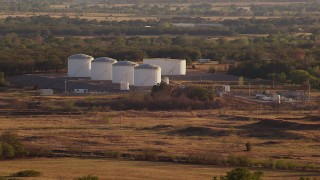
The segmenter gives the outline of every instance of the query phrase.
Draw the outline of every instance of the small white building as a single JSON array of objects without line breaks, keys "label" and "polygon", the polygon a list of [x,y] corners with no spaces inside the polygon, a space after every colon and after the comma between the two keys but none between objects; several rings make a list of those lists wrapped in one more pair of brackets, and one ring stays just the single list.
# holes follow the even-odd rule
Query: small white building
[{"label": "small white building", "polygon": [[154,58],[152,59],[143,59],[143,63],[146,64],[150,64],[158,66],[161,68],[161,74],[164,75],[185,75],[186,73],[186,60],[181,59],[177,59],[159,58]]},{"label": "small white building", "polygon": [[140,65],[135,67],[134,74],[134,86],[140,87],[147,86],[153,86],[161,82],[161,68],[158,66],[153,65],[149,64],[142,64]]},{"label": "small white building", "polygon": [[39,89],[39,95],[42,96],[52,96],[53,94],[53,89]]},{"label": "small white building", "polygon": [[120,85],[120,90],[123,91],[127,91],[131,88],[128,87],[130,87],[129,84],[130,83],[125,82],[121,82]]},{"label": "small white building", "polygon": [[207,63],[211,61],[211,59],[198,59],[198,62],[201,63]]},{"label": "small white building", "polygon": [[88,89],[74,89],[74,93],[79,94],[83,94],[88,93]]},{"label": "small white building", "polygon": [[231,90],[230,85],[223,85],[223,88],[224,92],[230,92],[230,88]]},{"label": "small white building", "polygon": [[134,85],[134,67],[138,66],[138,64],[130,61],[120,61],[118,62],[113,64],[112,75],[112,83],[117,83],[126,82],[130,84],[128,85]]},{"label": "small white building", "polygon": [[94,58],[91,56],[84,54],[76,54],[69,57],[68,58],[68,77],[91,77],[91,62]]},{"label": "small white building", "polygon": [[105,57],[100,57],[98,58],[97,58],[92,61],[91,62],[91,80],[112,80],[112,65],[117,62],[116,60],[111,58]]}]

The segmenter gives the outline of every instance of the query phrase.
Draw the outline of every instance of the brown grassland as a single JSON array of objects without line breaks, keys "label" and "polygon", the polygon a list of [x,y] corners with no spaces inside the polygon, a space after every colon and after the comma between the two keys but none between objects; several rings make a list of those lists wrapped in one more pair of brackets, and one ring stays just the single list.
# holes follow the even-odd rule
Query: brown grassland
[{"label": "brown grassland", "polygon": [[[232,168],[225,165],[259,167],[267,167],[263,164],[271,163],[270,170],[259,169],[266,172],[265,179],[297,179],[301,176],[307,176],[316,177],[320,176],[319,166],[320,162],[320,133],[319,110],[297,110],[286,107],[274,108],[263,106],[259,107],[248,103],[229,100],[222,109],[175,111],[150,111],[146,110],[138,111],[113,111],[111,107],[76,107],[72,102],[89,101],[93,103],[99,99],[118,98],[120,95],[88,96],[62,96],[40,97],[30,93],[14,93],[4,92],[0,94],[1,102],[0,131],[9,130],[18,134],[27,147],[34,147],[53,152],[49,157],[81,157],[86,159],[41,159],[6,161],[0,161],[2,171],[0,175],[7,175],[16,171],[26,169],[34,169],[44,172],[44,176],[37,179],[55,179],[59,176],[67,179],[76,177],[80,175],[92,174],[111,179],[139,179],[143,178],[152,179],[163,179],[163,174],[167,174],[169,179],[209,179],[216,175],[221,175]],[[48,114],[28,115],[27,111],[47,111],[49,107],[52,111]],[[69,113],[60,114],[54,109],[59,109],[59,105],[70,109]],[[151,162],[120,161],[122,160],[170,161],[161,163]],[[245,162],[236,163],[232,157],[243,157]],[[246,151],[245,145],[248,141],[252,147],[252,151]],[[19,115],[10,115],[10,111],[25,112]],[[290,169],[293,171],[272,171],[272,169]],[[192,163],[195,165],[184,165],[180,163]],[[69,108],[60,104],[69,104]],[[35,104],[42,108],[34,108]],[[219,167],[207,165],[220,165]],[[116,159],[104,159],[112,157]]]},{"label": "brown grassland", "polygon": [[[72,179],[83,176],[90,175],[98,176],[100,180],[127,179],[133,180],[144,179],[152,179],[159,180],[164,179],[177,180],[184,179],[188,180],[201,179],[211,180],[214,175],[218,177],[225,174],[225,172],[230,171],[233,167],[224,167],[200,165],[195,165],[181,164],[162,162],[130,161],[103,159],[91,159],[69,158],[57,158],[53,159],[39,158],[35,159],[4,161],[0,161],[1,169],[0,175],[8,175],[14,172],[25,170],[26,168],[40,171],[44,174],[40,177],[23,178],[25,179],[48,180],[57,180]],[[298,176],[308,176],[315,177],[317,174],[313,172],[303,172],[279,171],[263,170],[265,174],[264,179],[269,180],[274,180],[293,179],[298,180]],[[250,169],[253,170],[261,170],[259,169]]]}]

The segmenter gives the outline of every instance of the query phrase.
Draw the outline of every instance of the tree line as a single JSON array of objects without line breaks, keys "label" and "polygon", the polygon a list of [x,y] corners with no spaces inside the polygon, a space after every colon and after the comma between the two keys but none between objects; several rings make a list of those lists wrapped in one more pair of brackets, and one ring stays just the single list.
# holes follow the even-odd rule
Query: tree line
[{"label": "tree line", "polygon": [[[45,15],[40,16],[22,17],[8,17],[0,21],[0,35],[5,35],[9,33],[13,33],[26,36],[39,34],[45,36],[51,35],[60,36],[94,36],[117,35],[127,35],[131,36],[140,35],[183,35],[181,34],[197,36],[227,36],[241,34],[273,34],[290,32],[291,33],[313,33],[316,35],[320,33],[320,28],[316,25],[320,23],[320,17],[297,17],[273,19],[254,19],[256,18],[246,19],[224,20],[219,22],[202,18],[164,18],[157,20],[148,20],[144,21],[140,20],[116,21],[104,21],[90,20],[78,18],[71,18],[67,16],[59,18],[55,18]],[[187,27],[175,26],[174,23],[190,23],[195,26]]]}]

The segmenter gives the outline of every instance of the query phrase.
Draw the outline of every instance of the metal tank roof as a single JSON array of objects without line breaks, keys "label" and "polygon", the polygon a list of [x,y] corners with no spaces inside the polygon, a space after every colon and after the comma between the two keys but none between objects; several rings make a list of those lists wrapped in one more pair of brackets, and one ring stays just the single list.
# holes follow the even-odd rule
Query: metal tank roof
[{"label": "metal tank roof", "polygon": [[93,57],[85,54],[76,54],[69,56],[68,59],[93,59]]},{"label": "metal tank roof", "polygon": [[177,59],[163,58],[148,58],[143,60],[161,60],[174,61],[187,61],[184,59]]},{"label": "metal tank roof", "polygon": [[161,67],[151,64],[142,64],[136,67],[134,68],[137,69],[158,69]]},{"label": "metal tank roof", "polygon": [[117,60],[107,57],[100,57],[95,59],[91,62],[101,62],[116,63],[117,61]]},{"label": "metal tank roof", "polygon": [[120,61],[114,64],[112,65],[115,66],[137,66],[138,64],[131,61]]}]

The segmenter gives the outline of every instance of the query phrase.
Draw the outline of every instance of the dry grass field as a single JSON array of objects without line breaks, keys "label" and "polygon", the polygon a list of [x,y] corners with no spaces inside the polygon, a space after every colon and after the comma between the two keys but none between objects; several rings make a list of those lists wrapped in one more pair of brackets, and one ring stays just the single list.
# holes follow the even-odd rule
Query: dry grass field
[{"label": "dry grass field", "polygon": [[[174,163],[153,162],[133,161],[112,160],[100,159],[86,159],[64,158],[52,159],[38,158],[36,159],[29,159],[9,161],[0,161],[1,170],[0,175],[7,176],[15,172],[27,169],[31,169],[40,171],[44,174],[40,177],[25,178],[23,179],[48,180],[59,180],[72,179],[83,176],[90,175],[98,176],[102,180],[107,180],[119,179],[128,180],[149,179],[160,180],[162,179],[179,180],[183,179],[188,180],[202,179],[203,180],[211,180],[214,175],[218,177],[233,169],[230,167],[223,167],[199,165],[178,164]],[[265,174],[263,179],[268,180],[298,180],[300,176],[315,177],[319,174],[312,172],[271,171],[269,170],[263,170]],[[262,170],[260,169],[249,169],[253,171]]]},{"label": "dry grass field", "polygon": [[[58,110],[57,104],[86,101],[94,102],[101,99],[116,98],[124,95],[83,96],[62,96],[40,97],[32,93],[14,92],[0,92],[0,132],[9,131],[17,133],[27,147],[35,147],[53,152],[49,157],[82,157],[87,159],[40,159],[9,161],[0,162],[2,175],[25,169],[38,169],[44,172],[44,176],[37,179],[55,179],[59,176],[68,179],[77,175],[92,174],[113,179],[119,179],[124,172],[129,180],[142,178],[153,179],[162,179],[161,174],[166,174],[173,179],[209,179],[214,175],[220,175],[233,167],[222,168],[195,164],[219,164],[223,167],[227,164],[237,166],[230,157],[244,157],[246,162],[250,161],[250,166],[259,167],[268,162],[273,162],[276,169],[304,169],[306,172],[294,171],[287,172],[279,171],[267,171],[266,179],[282,179],[286,177],[290,179],[297,179],[301,176],[320,176],[320,131],[319,110],[300,110],[260,108],[246,104],[238,104],[239,107],[247,105],[247,108],[233,108],[232,104],[237,102],[232,100],[225,108],[213,110],[163,111],[150,111],[146,110],[138,111],[113,111],[106,107],[93,107],[76,109],[70,113],[60,114],[53,111],[42,115],[28,114],[28,110],[44,111],[49,108]],[[195,163],[193,165],[187,165],[164,163],[118,161],[120,159],[129,159],[155,161],[170,161]],[[25,113],[18,115],[5,114],[10,111],[20,111]],[[105,158],[112,157],[118,160],[95,160],[90,158]],[[252,151],[246,151],[246,145],[249,141],[252,147]],[[51,171],[58,168],[60,171]],[[67,108],[75,108],[61,105]]]}]

